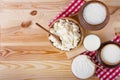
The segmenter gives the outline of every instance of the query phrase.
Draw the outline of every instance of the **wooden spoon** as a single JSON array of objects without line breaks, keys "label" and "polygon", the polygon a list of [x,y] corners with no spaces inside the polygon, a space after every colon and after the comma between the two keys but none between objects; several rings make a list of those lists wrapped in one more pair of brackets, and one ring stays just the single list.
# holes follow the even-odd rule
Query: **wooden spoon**
[{"label": "wooden spoon", "polygon": [[36,25],[44,30],[50,34],[56,39],[58,43],[62,44],[59,36],[56,35],[52,33],[46,29],[38,23],[36,23]]}]

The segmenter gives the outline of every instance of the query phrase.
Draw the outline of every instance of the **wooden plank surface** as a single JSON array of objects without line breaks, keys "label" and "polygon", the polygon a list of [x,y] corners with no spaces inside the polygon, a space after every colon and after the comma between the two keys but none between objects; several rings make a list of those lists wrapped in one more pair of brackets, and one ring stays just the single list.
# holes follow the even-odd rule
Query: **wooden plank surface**
[{"label": "wooden plank surface", "polygon": [[[48,40],[48,34],[38,27],[33,23],[38,22],[46,28],[48,29],[48,25],[51,19],[56,15],[66,6],[67,6],[70,1],[71,0],[0,0],[0,80],[58,80],[77,80],[79,79],[75,78],[71,72],[71,68],[70,70],[72,60],[68,60],[66,57],[65,53],[59,51],[50,44]],[[115,28],[120,28],[120,9],[114,13],[111,17],[109,24],[103,29],[98,32],[90,32],[97,34],[101,37],[102,41],[111,40],[114,36]],[[102,0],[106,3],[111,7],[119,6],[120,2],[119,0],[114,1],[106,0]],[[20,26],[22,22],[27,21],[28,21],[30,20],[32,21],[32,25],[31,25],[27,28],[23,28]],[[30,15],[30,12],[34,10],[37,10],[37,15],[33,16]],[[97,76],[93,76],[93,77],[88,80],[98,80]]]},{"label": "wooden plank surface", "polygon": [[[40,61],[18,61],[20,62],[16,61],[2,62],[0,62],[0,72],[1,72],[0,76],[0,80],[57,80],[55,79],[62,80],[77,80],[72,74],[70,70],[70,65],[71,61],[63,61],[65,60],[57,61],[53,61],[44,60]],[[97,78],[95,77],[93,77],[89,80],[95,80],[95,79],[97,80]]]}]

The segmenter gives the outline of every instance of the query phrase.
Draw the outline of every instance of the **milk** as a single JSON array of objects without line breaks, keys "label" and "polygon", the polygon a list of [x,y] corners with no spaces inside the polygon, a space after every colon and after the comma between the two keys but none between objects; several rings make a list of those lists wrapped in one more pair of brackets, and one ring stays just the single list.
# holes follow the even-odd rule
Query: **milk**
[{"label": "milk", "polygon": [[91,35],[86,36],[83,42],[83,44],[86,50],[87,49],[89,51],[94,51],[98,49],[100,47],[101,43],[100,38],[97,36],[93,34],[89,34]]},{"label": "milk", "polygon": [[101,23],[105,20],[107,13],[105,6],[99,3],[91,3],[89,4],[84,8],[83,13],[83,17],[87,23],[94,25],[100,24]]}]

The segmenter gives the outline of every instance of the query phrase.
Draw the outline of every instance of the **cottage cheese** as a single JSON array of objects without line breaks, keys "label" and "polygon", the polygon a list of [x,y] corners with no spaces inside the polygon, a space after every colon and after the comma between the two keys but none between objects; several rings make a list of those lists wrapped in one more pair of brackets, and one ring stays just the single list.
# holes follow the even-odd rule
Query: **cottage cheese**
[{"label": "cottage cheese", "polygon": [[61,44],[57,41],[56,40],[51,34],[49,37],[49,39],[52,43],[53,41],[53,45],[57,48],[59,48],[59,49],[68,51],[73,48],[75,48],[78,44],[80,40],[81,35],[80,32],[79,26],[77,25],[73,22],[66,19],[60,19],[59,21],[54,23],[53,27],[50,28],[50,32],[54,34],[55,34],[60,37],[62,44]]}]

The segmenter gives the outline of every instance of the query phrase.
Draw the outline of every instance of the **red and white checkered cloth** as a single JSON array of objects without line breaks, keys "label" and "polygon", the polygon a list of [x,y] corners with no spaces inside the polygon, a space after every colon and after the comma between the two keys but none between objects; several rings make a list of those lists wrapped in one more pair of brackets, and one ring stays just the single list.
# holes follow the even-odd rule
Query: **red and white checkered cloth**
[{"label": "red and white checkered cloth", "polygon": [[62,10],[61,13],[56,16],[50,23],[49,26],[56,20],[63,17],[67,17],[72,15],[78,12],[80,8],[85,2],[84,0],[72,0],[70,4],[64,9],[63,8],[63,12]]},{"label": "red and white checkered cloth", "polygon": [[[89,56],[94,60],[96,64],[100,66],[100,67],[104,69],[104,71],[99,68],[96,69],[96,74],[99,78],[101,80],[116,80],[119,76],[120,78],[120,67],[113,68],[111,69],[103,67],[100,63],[99,64],[96,58],[96,52],[91,52],[87,51],[82,54],[85,54]],[[69,7],[67,7],[59,14],[50,22],[49,26],[56,20],[63,17],[67,17],[72,15],[78,12],[80,8],[85,2],[84,0],[72,0],[72,2],[67,6]],[[119,45],[120,43],[120,36],[116,36],[113,40],[113,41],[118,43]]]}]

